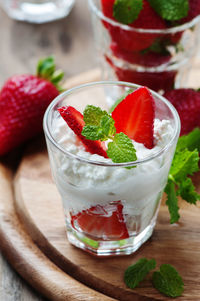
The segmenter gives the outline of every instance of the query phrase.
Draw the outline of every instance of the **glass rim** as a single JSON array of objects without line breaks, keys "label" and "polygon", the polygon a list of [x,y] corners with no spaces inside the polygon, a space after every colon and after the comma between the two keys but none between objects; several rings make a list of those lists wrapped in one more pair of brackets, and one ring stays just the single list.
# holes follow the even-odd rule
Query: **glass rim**
[{"label": "glass rim", "polygon": [[139,160],[128,162],[118,163],[99,161],[92,160],[81,157],[74,154],[68,151],[57,142],[51,133],[49,126],[49,116],[54,107],[58,104],[60,100],[73,93],[84,88],[105,85],[118,85],[137,89],[143,86],[126,82],[118,81],[95,81],[97,82],[92,82],[80,85],[72,88],[62,93],[53,100],[47,108],[43,120],[43,127],[46,138],[58,149],[64,154],[79,161],[90,164],[108,167],[127,167],[136,166],[150,161],[158,157],[168,150],[174,143],[178,134],[179,137],[180,131],[180,119],[178,114],[176,110],[172,104],[166,99],[162,96],[150,89],[149,89],[153,96],[158,98],[167,105],[171,112],[175,121],[175,127],[173,135],[169,142],[162,148],[156,152],[151,155]]},{"label": "glass rim", "polygon": [[174,33],[178,32],[183,31],[188,28],[190,28],[197,24],[199,21],[200,23],[200,15],[197,16],[190,21],[186,23],[176,26],[165,29],[147,29],[130,27],[129,25],[123,24],[113,20],[107,17],[103,14],[101,10],[100,11],[94,3],[94,0],[88,0],[89,5],[91,9],[96,15],[96,16],[114,26],[118,26],[127,31],[131,31],[141,33],[150,33],[165,34]]}]

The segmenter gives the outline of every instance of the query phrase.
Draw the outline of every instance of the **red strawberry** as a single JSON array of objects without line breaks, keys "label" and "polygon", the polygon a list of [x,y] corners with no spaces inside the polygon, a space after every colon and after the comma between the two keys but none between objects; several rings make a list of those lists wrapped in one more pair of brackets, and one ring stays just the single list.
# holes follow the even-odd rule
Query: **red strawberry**
[{"label": "red strawberry", "polygon": [[88,235],[93,239],[108,240],[119,240],[128,238],[129,236],[128,230],[127,230],[123,215],[123,206],[120,201],[110,204],[104,206],[100,205],[94,206],[87,210],[84,210],[76,215],[71,214],[71,223],[74,228],[80,230]]},{"label": "red strawberry", "polygon": [[[44,112],[49,104],[59,93],[58,88],[48,80],[40,77],[41,72],[46,78],[50,79],[54,72],[54,65],[53,58],[50,57],[39,63],[38,72],[38,76],[28,75],[17,75],[10,78],[4,85],[0,93],[0,155],[2,155],[13,149],[25,141],[36,135],[42,131],[42,123]],[[58,78],[54,78],[55,82],[58,82]]]},{"label": "red strawberry", "polygon": [[111,59],[106,56],[105,57],[106,61],[109,63],[114,70],[118,80],[123,81],[129,82],[149,87],[151,89],[156,91],[163,90],[165,91],[170,90],[174,87],[175,79],[177,72],[178,71],[170,71],[152,72],[148,72],[144,71],[142,72],[132,69],[124,69],[114,65],[114,64],[111,60]]},{"label": "red strawberry", "polygon": [[58,110],[63,118],[67,123],[70,128],[71,128],[81,141],[85,147],[87,151],[93,154],[97,154],[107,158],[107,155],[105,145],[103,142],[99,141],[88,140],[81,134],[85,123],[84,124],[83,116],[81,113],[71,106],[65,106],[58,109]]},{"label": "red strawberry", "polygon": [[189,9],[187,17],[183,18],[181,21],[182,24],[190,21],[196,17],[196,16],[200,15],[200,0],[190,0],[189,3]]},{"label": "red strawberry", "polygon": [[123,132],[136,142],[143,143],[146,147],[150,149],[154,147],[153,140],[154,121],[155,115],[154,100],[149,90],[145,87],[141,87],[130,94],[116,107],[112,113],[112,116],[115,121],[115,125],[117,133]]},{"label": "red strawberry", "polygon": [[196,91],[192,89],[183,88],[181,89],[177,89],[166,92],[164,95],[174,106],[178,112],[180,117],[181,123],[181,135],[183,135],[187,134],[191,131],[196,127],[200,127],[200,92]]},{"label": "red strawberry", "polygon": [[129,51],[125,50],[120,48],[118,44],[114,42],[112,42],[110,46],[110,48],[112,51],[113,55],[114,55],[118,58],[122,59],[130,63],[140,65],[140,66],[151,67],[159,66],[166,63],[170,60],[171,56],[170,54],[163,54],[157,53],[150,51],[144,54],[139,52]]},{"label": "red strawberry", "polygon": [[[137,19],[129,25],[133,30],[129,30],[121,29],[121,27],[116,25],[116,26],[112,25],[105,21],[104,24],[108,30],[111,36],[112,40],[118,44],[123,49],[130,51],[139,51],[147,48],[152,45],[155,39],[159,34],[140,33],[140,32],[135,31],[134,32],[134,28],[151,29],[165,29],[166,27],[164,20],[152,9],[147,0],[143,0],[143,7]],[[111,0],[102,0],[102,10],[105,15],[106,16],[114,20],[113,12],[111,16],[111,8],[115,1]]]}]

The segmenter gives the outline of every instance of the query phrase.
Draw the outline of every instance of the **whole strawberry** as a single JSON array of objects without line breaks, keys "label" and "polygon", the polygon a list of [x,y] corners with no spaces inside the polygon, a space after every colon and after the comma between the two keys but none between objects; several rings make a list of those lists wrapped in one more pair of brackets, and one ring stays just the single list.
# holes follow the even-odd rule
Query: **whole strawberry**
[{"label": "whole strawberry", "polygon": [[191,131],[196,127],[200,127],[200,92],[192,89],[183,88],[181,89],[177,89],[166,92],[164,95],[174,106],[178,112],[181,122],[181,135],[185,135]]},{"label": "whole strawberry", "polygon": [[0,155],[3,155],[18,146],[23,142],[33,137],[42,131],[42,122],[44,113],[47,107],[50,103],[59,93],[58,83],[63,77],[63,72],[59,71],[55,71],[54,59],[51,56],[38,62],[37,75],[16,75],[7,80],[0,93]]}]

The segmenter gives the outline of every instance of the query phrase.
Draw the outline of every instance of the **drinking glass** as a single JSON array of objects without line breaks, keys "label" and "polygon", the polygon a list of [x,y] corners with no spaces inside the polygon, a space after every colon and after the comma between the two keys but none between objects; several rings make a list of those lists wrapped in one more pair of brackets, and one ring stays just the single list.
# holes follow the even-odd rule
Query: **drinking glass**
[{"label": "drinking glass", "polygon": [[35,23],[43,23],[53,21],[58,19],[63,18],[68,15],[72,8],[74,4],[75,0],[1,0],[1,4],[3,8],[10,17],[17,20],[30,22]]},{"label": "drinking glass", "polygon": [[178,115],[173,106],[162,96],[152,91],[155,102],[155,119],[164,120],[170,123],[173,129],[170,138],[165,141],[163,147],[154,151],[149,155],[144,155],[135,162],[121,163],[114,163],[109,159],[94,154],[90,154],[81,150],[78,154],[73,151],[78,142],[76,138],[71,137],[66,140],[68,126],[60,115],[57,109],[62,106],[67,105],[74,107],[81,112],[87,104],[95,105],[107,110],[114,102],[131,89],[136,90],[139,86],[130,83],[106,81],[87,84],[73,88],[63,93],[54,100],[47,109],[44,118],[44,129],[52,173],[63,203],[68,239],[70,243],[86,251],[99,256],[120,255],[133,253],[151,236],[155,225],[163,190],[166,184],[171,163],[180,131],[180,123]]},{"label": "drinking glass", "polygon": [[[102,11],[101,4],[101,0],[88,0],[91,12],[94,35],[96,47],[96,55],[99,60],[102,71],[102,79],[117,80],[135,83],[148,87],[156,91],[166,91],[175,88],[184,87],[187,81],[188,73],[192,66],[192,59],[198,47],[200,32],[200,16],[198,16],[191,21],[182,25],[161,30],[153,29],[134,28],[115,21],[105,16]],[[159,52],[156,45],[164,47],[165,51]]]}]

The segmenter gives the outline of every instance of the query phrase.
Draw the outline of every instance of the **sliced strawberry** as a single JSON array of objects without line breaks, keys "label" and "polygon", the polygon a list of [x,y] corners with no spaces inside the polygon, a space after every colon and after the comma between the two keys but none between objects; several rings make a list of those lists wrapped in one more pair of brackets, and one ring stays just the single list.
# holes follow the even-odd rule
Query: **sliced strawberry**
[{"label": "sliced strawberry", "polygon": [[99,141],[94,141],[86,139],[82,134],[81,135],[85,122],[84,124],[83,115],[73,107],[71,106],[64,106],[60,108],[58,108],[58,110],[63,118],[67,123],[70,128],[71,128],[81,141],[85,147],[87,151],[93,154],[97,154],[102,156],[106,158],[108,158],[106,151],[105,145],[103,142]]},{"label": "sliced strawberry", "polygon": [[100,205],[94,206],[87,210],[84,210],[76,215],[71,215],[71,223],[74,228],[81,231],[85,233],[92,238],[96,239],[107,240],[118,240],[125,239],[129,237],[128,230],[127,230],[123,215],[123,206],[120,201],[109,204],[104,206]]},{"label": "sliced strawberry", "polygon": [[154,100],[149,90],[145,87],[141,87],[130,94],[116,107],[112,113],[112,116],[115,121],[115,126],[118,133],[123,132],[136,142],[143,143],[146,147],[150,149],[154,147],[153,140],[154,119],[155,115]]}]

